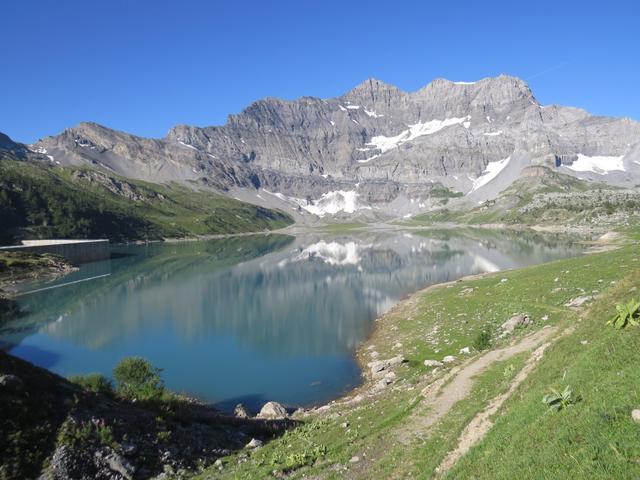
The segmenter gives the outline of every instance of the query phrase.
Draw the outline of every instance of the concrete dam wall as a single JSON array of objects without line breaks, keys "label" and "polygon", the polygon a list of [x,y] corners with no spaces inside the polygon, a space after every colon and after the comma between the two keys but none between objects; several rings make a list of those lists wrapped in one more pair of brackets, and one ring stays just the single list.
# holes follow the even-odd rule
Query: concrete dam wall
[{"label": "concrete dam wall", "polygon": [[41,254],[46,253],[58,255],[64,258],[74,264],[80,264],[103,260],[110,258],[110,248],[108,239],[97,239],[95,240],[24,240],[22,245],[4,247],[0,247],[0,250],[9,251],[16,251],[28,253]]}]

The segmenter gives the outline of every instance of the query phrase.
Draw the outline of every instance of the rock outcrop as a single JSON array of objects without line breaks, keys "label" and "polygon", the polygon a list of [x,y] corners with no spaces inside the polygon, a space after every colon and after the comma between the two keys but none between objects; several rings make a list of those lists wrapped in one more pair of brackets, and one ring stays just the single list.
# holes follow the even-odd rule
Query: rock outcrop
[{"label": "rock outcrop", "polygon": [[257,418],[264,419],[283,419],[288,417],[288,413],[284,406],[279,403],[274,401],[270,401],[265,404],[260,411],[257,416]]}]

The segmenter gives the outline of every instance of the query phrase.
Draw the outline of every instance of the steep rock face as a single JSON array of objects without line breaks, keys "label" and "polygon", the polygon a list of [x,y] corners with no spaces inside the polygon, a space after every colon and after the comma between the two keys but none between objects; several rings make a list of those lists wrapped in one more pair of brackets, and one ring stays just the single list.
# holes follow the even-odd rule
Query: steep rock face
[{"label": "steep rock face", "polygon": [[[517,178],[522,168],[532,165],[548,166],[576,176],[629,185],[640,179],[640,124],[631,120],[593,116],[577,108],[540,105],[526,83],[515,77],[501,76],[473,82],[453,82],[439,78],[412,94],[371,78],[340,97],[331,99],[303,97],[293,102],[272,98],[256,101],[237,115],[230,115],[225,126],[210,127],[176,126],[162,139],[145,139],[92,124],[83,124],[38,142],[32,148],[63,164],[91,163],[131,177],[154,181],[197,181],[221,190],[268,191],[295,210],[310,210],[321,197],[337,192],[354,192],[358,202],[395,214],[416,213],[434,186],[467,193],[471,202],[493,197]],[[261,204],[265,196],[255,195],[254,201]]]}]

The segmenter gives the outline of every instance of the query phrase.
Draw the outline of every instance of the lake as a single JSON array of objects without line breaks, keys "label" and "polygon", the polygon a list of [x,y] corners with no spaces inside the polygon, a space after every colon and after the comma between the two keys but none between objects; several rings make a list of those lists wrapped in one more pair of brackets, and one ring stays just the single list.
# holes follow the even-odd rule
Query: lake
[{"label": "lake", "polygon": [[275,400],[291,406],[306,406],[326,402],[348,391],[360,382],[360,371],[355,358],[355,348],[369,336],[377,317],[412,292],[429,285],[456,279],[465,275],[508,269],[581,254],[583,248],[564,239],[517,232],[470,229],[462,231],[423,231],[337,235],[263,235],[234,237],[207,241],[113,247],[111,260],[84,265],[77,272],[52,282],[38,282],[22,287],[30,292],[19,297],[19,305],[29,313],[0,329],[0,348],[64,376],[97,372],[110,376],[114,366],[125,356],[143,356],[162,369],[168,388],[184,392],[229,410],[240,401],[254,411],[267,401]]}]

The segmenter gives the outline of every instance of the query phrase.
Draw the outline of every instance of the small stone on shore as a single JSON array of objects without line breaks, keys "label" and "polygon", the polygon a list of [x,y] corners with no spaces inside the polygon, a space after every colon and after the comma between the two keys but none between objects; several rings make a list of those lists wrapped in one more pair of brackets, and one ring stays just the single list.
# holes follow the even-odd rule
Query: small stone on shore
[{"label": "small stone on shore", "polygon": [[263,446],[263,442],[261,440],[254,438],[252,438],[250,442],[245,446],[245,448],[252,449],[258,448]]},{"label": "small stone on shore", "polygon": [[424,361],[424,365],[428,367],[438,367],[444,365],[440,361],[432,359],[428,359]]}]

